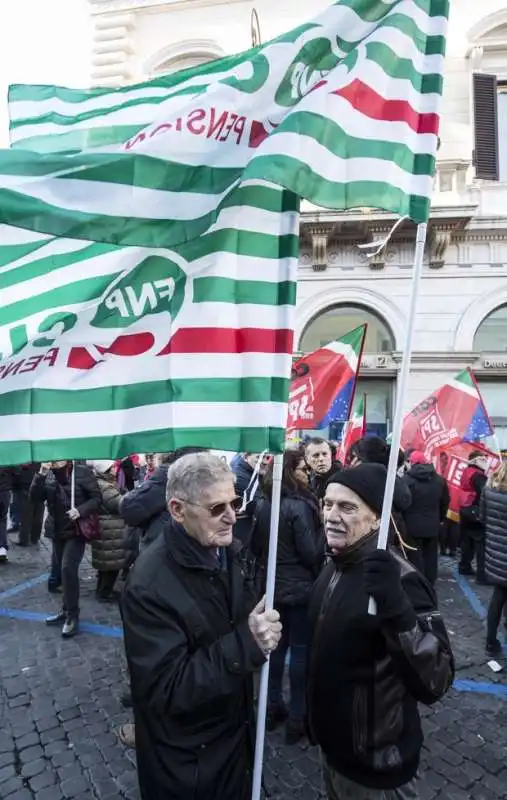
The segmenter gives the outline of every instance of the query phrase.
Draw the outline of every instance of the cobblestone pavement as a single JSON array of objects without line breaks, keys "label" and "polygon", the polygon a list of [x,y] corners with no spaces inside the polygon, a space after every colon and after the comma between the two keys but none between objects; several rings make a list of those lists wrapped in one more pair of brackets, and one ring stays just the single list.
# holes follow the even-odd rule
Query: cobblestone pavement
[{"label": "cobblestone pavement", "polygon": [[[111,800],[139,798],[134,755],[117,742],[113,729],[131,717],[119,704],[124,669],[119,613],[115,606],[97,604],[93,596],[94,578],[87,559],[82,568],[82,619],[87,622],[81,635],[70,641],[63,641],[57,630],[45,628],[41,619],[57,606],[58,598],[47,594],[44,575],[49,567],[49,552],[44,542],[39,550],[11,548],[9,564],[0,568],[0,800],[60,800],[66,798],[80,800]],[[489,590],[454,578],[453,563],[449,559],[442,563],[438,589],[442,608],[453,640],[458,669],[456,686],[442,704],[423,712],[426,738],[420,786],[420,800],[500,800],[507,797],[507,679],[503,672],[496,675],[489,669],[484,652],[483,621]],[[318,752],[307,746],[285,747],[280,733],[268,740],[265,775],[268,794],[277,800],[314,800],[322,796]]]}]

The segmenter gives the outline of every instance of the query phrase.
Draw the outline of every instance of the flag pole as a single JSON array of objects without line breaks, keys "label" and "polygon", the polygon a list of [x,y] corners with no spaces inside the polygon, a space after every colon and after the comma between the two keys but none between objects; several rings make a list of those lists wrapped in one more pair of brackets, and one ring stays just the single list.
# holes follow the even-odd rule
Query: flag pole
[{"label": "flag pole", "polygon": [[[416,309],[422,272],[427,234],[427,223],[418,224],[417,231],[414,266],[407,322],[406,335],[396,401],[396,408],[393,425],[389,463],[382,512],[378,543],[378,548],[383,550],[387,548],[395,481],[397,475],[399,454],[404,416],[404,410],[411,365]],[[376,614],[376,604],[373,598],[370,598],[368,611],[372,615]]]},{"label": "flag pole", "polygon": [[71,461],[71,470],[72,468],[71,477],[71,509],[74,509],[75,505],[75,461]]},{"label": "flag pole", "polygon": [[[273,466],[273,483],[271,503],[270,529],[266,584],[266,609],[273,609],[276,572],[277,551],[283,464],[283,453],[275,455]],[[252,800],[260,800],[261,795],[267,707],[269,674],[269,656],[261,670],[258,700],[256,739],[253,777]]]}]

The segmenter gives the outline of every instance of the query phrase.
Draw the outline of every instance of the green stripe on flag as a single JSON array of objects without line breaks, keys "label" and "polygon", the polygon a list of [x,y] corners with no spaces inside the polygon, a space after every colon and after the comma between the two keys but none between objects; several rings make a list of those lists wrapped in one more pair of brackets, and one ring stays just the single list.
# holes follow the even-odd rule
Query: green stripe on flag
[{"label": "green stripe on flag", "polygon": [[350,136],[343,127],[331,120],[327,120],[324,127],[321,116],[311,112],[295,112],[283,123],[283,133],[295,133],[315,139],[333,155],[343,159],[352,158],[368,158],[384,160],[388,163],[393,163],[409,173],[417,175],[433,175],[435,168],[435,158],[428,154],[416,154],[407,146],[399,142],[391,142],[374,139],[361,139]]},{"label": "green stripe on flag", "polygon": [[22,244],[4,245],[0,240],[0,268],[23,257],[32,253],[43,247],[48,243],[49,239],[45,239]]},{"label": "green stripe on flag", "polygon": [[[79,250],[49,255],[42,258],[36,259],[27,264],[21,265],[12,270],[0,273],[0,290],[53,272],[66,267],[86,261],[92,258],[112,252],[124,250],[113,245],[108,244],[92,243]],[[0,248],[0,260],[2,256],[2,248]],[[12,248],[4,248],[8,251]],[[8,259],[13,261],[16,259]]]},{"label": "green stripe on flag", "polygon": [[[407,216],[417,223],[422,223],[428,219],[431,201],[428,196],[408,194],[388,183],[371,181],[345,181],[341,183],[327,180],[321,175],[316,173],[304,162],[289,156],[278,154],[274,156],[259,156],[248,165],[246,172],[248,179],[262,179],[285,186],[292,192],[304,196],[304,190],[310,182],[313,186],[312,203],[327,208],[377,208],[392,212],[400,216]],[[386,161],[386,178],[389,166]]]},{"label": "green stripe on flag", "polygon": [[369,42],[365,44],[368,58],[378,64],[383,70],[388,75],[393,79],[410,81],[414,88],[422,94],[441,94],[443,87],[443,76],[437,73],[423,74],[419,73],[414,67],[413,62],[409,59],[399,58],[393,49],[386,44],[381,42]]},{"label": "green stripe on flag", "polygon": [[76,390],[57,390],[36,388],[16,391],[0,395],[0,416],[8,416],[20,414],[67,414],[89,412],[116,411],[162,403],[197,403],[206,401],[216,403],[287,402],[289,387],[289,379],[272,377],[232,378],[222,378],[201,379],[197,378],[136,383],[92,389]]},{"label": "green stripe on flag", "polygon": [[236,280],[228,278],[204,277],[193,279],[194,303],[210,302],[240,304],[254,304],[274,306],[287,305],[295,305],[297,284],[293,282],[277,282]]},{"label": "green stripe on flag", "polygon": [[85,460],[108,456],[113,452],[125,454],[135,452],[169,452],[184,446],[196,446],[233,452],[260,452],[264,450],[274,453],[284,452],[286,429],[268,427],[216,428],[171,428],[168,419],[168,428],[164,430],[146,430],[121,436],[85,437],[80,438],[25,441],[0,441],[0,463],[19,464],[31,462],[44,462],[53,460],[81,458]]}]

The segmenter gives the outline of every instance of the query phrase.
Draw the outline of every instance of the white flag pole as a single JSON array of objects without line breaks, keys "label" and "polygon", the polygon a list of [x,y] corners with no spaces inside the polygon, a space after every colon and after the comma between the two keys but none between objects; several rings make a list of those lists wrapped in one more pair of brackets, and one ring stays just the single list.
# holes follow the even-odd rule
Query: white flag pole
[{"label": "white flag pole", "polygon": [[[273,483],[272,490],[269,545],[266,584],[266,609],[273,609],[276,572],[277,551],[283,464],[283,454],[279,454],[274,457],[273,470]],[[252,800],[260,800],[261,795],[267,707],[269,674],[269,656],[261,670],[258,701],[256,739],[252,795]]]},{"label": "white flag pole", "polygon": [[[378,548],[383,550],[387,548],[395,481],[398,469],[398,459],[401,441],[405,402],[406,398],[411,364],[417,300],[422,272],[427,232],[427,223],[418,225],[417,232],[414,266],[407,323],[406,336],[403,354],[403,358],[397,391],[396,408],[393,425],[389,463],[382,512],[378,543]],[[373,616],[376,612],[376,605],[374,599],[370,597],[369,612]]]},{"label": "white flag pole", "polygon": [[72,461],[71,464],[72,471],[71,474],[71,509],[74,509],[75,505],[75,461]]}]

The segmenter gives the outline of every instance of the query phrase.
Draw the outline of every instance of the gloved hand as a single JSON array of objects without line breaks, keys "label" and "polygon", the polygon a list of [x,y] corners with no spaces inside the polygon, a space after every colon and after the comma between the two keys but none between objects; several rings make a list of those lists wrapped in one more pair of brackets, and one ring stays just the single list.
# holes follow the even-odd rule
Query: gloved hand
[{"label": "gloved hand", "polygon": [[364,584],[367,593],[374,598],[377,604],[377,613],[380,620],[404,622],[403,629],[409,630],[416,622],[416,616],[411,604],[401,584],[400,566],[389,552],[382,550],[377,550],[365,557],[363,562]]}]

